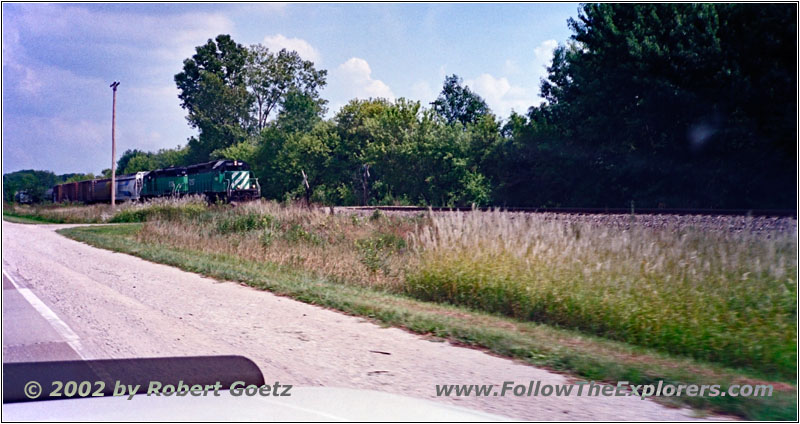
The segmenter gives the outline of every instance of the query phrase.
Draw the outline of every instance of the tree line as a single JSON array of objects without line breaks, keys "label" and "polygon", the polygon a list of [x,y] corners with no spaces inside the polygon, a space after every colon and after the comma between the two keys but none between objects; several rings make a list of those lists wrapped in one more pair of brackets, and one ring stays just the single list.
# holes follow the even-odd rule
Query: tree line
[{"label": "tree line", "polygon": [[303,198],[320,204],[404,204],[446,206],[484,205],[550,207],[622,207],[634,202],[639,207],[764,208],[794,208],[796,197],[796,4],[583,4],[577,18],[567,21],[573,36],[557,47],[540,86],[545,102],[504,118],[494,114],[484,100],[453,74],[445,78],[439,97],[429,105],[407,99],[353,99],[326,120],[327,102],[321,95],[328,74],[291,50],[271,51],[261,45],[243,46],[224,34],[209,40],[185,61],[175,80],[188,123],[199,131],[185,146],[156,152],[127,150],[118,161],[120,174],[224,158],[246,160],[260,179],[264,197],[282,200]]}]

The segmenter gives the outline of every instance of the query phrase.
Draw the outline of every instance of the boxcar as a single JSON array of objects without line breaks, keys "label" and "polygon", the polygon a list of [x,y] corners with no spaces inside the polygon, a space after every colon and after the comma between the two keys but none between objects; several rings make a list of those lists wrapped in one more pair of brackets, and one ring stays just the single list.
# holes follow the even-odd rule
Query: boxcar
[{"label": "boxcar", "polygon": [[101,179],[99,180],[94,180],[94,189],[92,201],[96,203],[101,202],[111,202],[111,179]]},{"label": "boxcar", "polygon": [[81,202],[87,203],[91,203],[93,200],[93,194],[94,184],[95,180],[85,180],[77,183],[77,200]]},{"label": "boxcar", "polygon": [[72,183],[68,183],[62,184],[63,188],[59,202],[73,202],[78,201],[78,183],[73,181]]}]

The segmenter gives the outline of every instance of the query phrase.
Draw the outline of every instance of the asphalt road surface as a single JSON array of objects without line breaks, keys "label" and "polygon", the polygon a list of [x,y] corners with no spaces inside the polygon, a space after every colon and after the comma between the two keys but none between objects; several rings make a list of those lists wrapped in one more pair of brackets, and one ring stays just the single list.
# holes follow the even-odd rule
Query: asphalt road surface
[{"label": "asphalt road surface", "polygon": [[324,386],[376,390],[437,401],[518,419],[541,420],[684,420],[697,418],[691,410],[668,408],[652,401],[630,397],[436,397],[435,384],[500,384],[507,380],[527,384],[531,379],[546,384],[563,384],[574,380],[562,375],[476,350],[429,340],[397,328],[384,328],[369,321],[275,295],[231,282],[218,281],[123,254],[97,249],[59,235],[54,231],[65,226],[2,223],[3,315],[3,362],[241,354],[256,362],[267,380],[302,386]]}]

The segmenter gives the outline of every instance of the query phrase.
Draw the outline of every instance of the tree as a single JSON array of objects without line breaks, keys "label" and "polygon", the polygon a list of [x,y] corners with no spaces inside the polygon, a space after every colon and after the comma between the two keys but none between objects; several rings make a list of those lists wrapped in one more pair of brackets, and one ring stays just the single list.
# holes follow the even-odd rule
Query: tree
[{"label": "tree", "polygon": [[[310,131],[297,131],[289,135],[278,154],[277,167],[278,172],[284,176],[285,186],[285,192],[294,197],[302,195],[310,202],[312,193],[327,204],[328,196],[324,192],[324,186],[326,182],[334,182],[330,179],[329,166],[333,158],[331,152],[335,149],[339,139],[331,123],[319,121]],[[304,174],[309,187],[303,184]]]},{"label": "tree", "polygon": [[473,145],[472,137],[480,135],[481,131],[467,131],[461,126],[447,125],[431,111],[422,109],[419,102],[408,101],[402,98],[384,108],[381,113],[363,120],[363,128],[352,133],[365,135],[368,141],[363,148],[363,163],[368,165],[373,180],[372,191],[378,202],[383,203],[395,202],[439,206],[467,206],[473,203],[488,204],[490,192],[489,182],[476,166],[470,154]]},{"label": "tree", "polygon": [[229,146],[223,149],[216,150],[211,153],[211,159],[227,159],[243,161],[248,163],[252,163],[256,153],[257,146],[248,139],[237,144]]},{"label": "tree", "polygon": [[297,51],[289,51],[283,49],[276,53],[271,52],[264,46],[257,44],[250,46],[248,51],[245,77],[247,86],[254,98],[252,113],[256,131],[264,129],[272,112],[279,109],[287,100],[290,93],[301,96],[311,101],[318,103],[318,107],[324,107],[325,101],[319,98],[319,90],[326,85],[327,70],[315,70],[313,62],[302,60]]},{"label": "tree", "polygon": [[181,106],[188,112],[187,119],[192,127],[198,128],[200,132],[197,138],[192,137],[189,142],[193,160],[200,161],[207,160],[211,152],[240,142],[246,137],[250,119],[249,113],[253,97],[248,93],[245,81],[245,70],[248,54],[246,48],[234,42],[229,35],[219,35],[213,40],[209,39],[207,43],[196,48],[196,54],[183,62],[183,71],[175,75],[175,81],[180,93]]},{"label": "tree", "polygon": [[93,173],[83,174],[74,174],[64,180],[64,183],[79,182],[81,181],[92,180],[96,178],[110,178],[111,175],[110,168],[102,170],[100,176],[96,177]]},{"label": "tree", "polygon": [[118,174],[125,174],[129,173],[138,172],[139,170],[128,172],[128,167],[131,160],[136,157],[141,155],[145,155],[146,152],[136,149],[127,149],[120,157],[117,161],[117,165],[116,169]]},{"label": "tree", "polygon": [[40,202],[46,200],[45,192],[53,186],[60,182],[54,173],[47,171],[40,171],[32,170],[23,170],[10,173],[3,175],[3,200],[7,202],[13,202],[15,193],[25,190],[34,202]]},{"label": "tree", "polygon": [[659,204],[688,207],[732,207],[793,205],[795,188],[791,182],[795,167],[796,111],[796,7],[789,5],[717,4],[584,4],[577,19],[568,21],[574,35],[567,44],[556,49],[548,76],[542,83],[542,94],[550,103],[544,108],[556,118],[559,134],[589,184],[604,186],[603,193],[589,193],[593,205],[623,205],[634,199],[641,205],[655,206]]},{"label": "tree", "polygon": [[119,174],[130,174],[142,171],[148,171],[175,166],[183,166],[191,164],[190,154],[188,146],[182,148],[179,146],[172,149],[161,149],[156,152],[148,152],[136,150],[127,150],[118,161],[117,169]]},{"label": "tree", "polygon": [[282,106],[275,123],[276,127],[286,132],[292,132],[309,131],[313,129],[317,123],[321,122],[324,114],[326,110],[322,101],[311,94],[307,94],[296,90],[291,90],[285,94]]},{"label": "tree", "polygon": [[[251,156],[253,169],[262,183],[262,194],[270,198],[280,198],[296,196],[302,171],[308,175],[309,185],[315,186],[323,183],[322,176],[328,176],[335,172],[329,167],[334,166],[328,159],[320,159],[321,155],[326,156],[334,147],[329,145],[329,141],[334,140],[328,133],[332,125],[325,126],[322,117],[324,109],[320,102],[310,94],[305,94],[293,89],[286,94],[277,118],[264,128],[259,135]],[[304,160],[308,161],[304,167]]]},{"label": "tree", "polygon": [[439,96],[432,104],[435,111],[446,120],[449,125],[459,121],[463,126],[476,121],[479,117],[489,114],[490,110],[488,106],[480,96],[473,92],[466,86],[462,87],[460,78],[455,74],[445,78],[442,91]]}]

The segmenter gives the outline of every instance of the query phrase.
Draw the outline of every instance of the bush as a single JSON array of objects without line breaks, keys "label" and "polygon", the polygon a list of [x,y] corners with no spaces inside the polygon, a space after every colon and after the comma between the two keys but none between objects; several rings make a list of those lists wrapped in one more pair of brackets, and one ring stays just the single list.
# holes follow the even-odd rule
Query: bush
[{"label": "bush", "polygon": [[318,235],[305,229],[302,225],[294,223],[290,225],[284,234],[284,239],[291,243],[305,242],[314,245],[322,245],[324,240]]},{"label": "bush", "polygon": [[217,232],[221,234],[238,233],[243,233],[255,230],[259,230],[272,227],[275,220],[273,216],[250,212],[243,215],[236,215],[224,217],[218,220],[216,228]]},{"label": "bush", "polygon": [[191,219],[197,217],[206,211],[206,207],[204,205],[189,203],[181,205],[159,204],[151,205],[139,208],[126,209],[118,212],[108,221],[112,223],[120,223],[143,222],[154,219],[171,220]]},{"label": "bush", "polygon": [[363,264],[373,273],[382,270],[387,276],[389,272],[388,263],[389,257],[394,253],[400,250],[405,249],[407,245],[404,239],[393,234],[379,234],[379,235],[364,239],[356,240],[355,245]]}]

